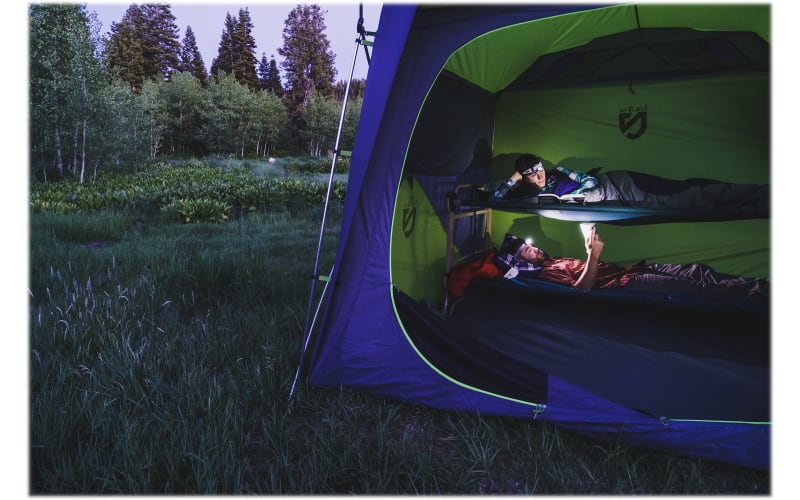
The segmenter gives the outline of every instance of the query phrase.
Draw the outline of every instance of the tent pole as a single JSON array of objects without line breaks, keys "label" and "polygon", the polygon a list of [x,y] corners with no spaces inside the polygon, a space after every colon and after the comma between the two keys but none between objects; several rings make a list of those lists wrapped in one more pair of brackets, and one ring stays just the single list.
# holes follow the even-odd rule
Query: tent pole
[{"label": "tent pole", "polygon": [[[327,281],[324,286],[312,320],[311,324],[304,329],[304,339],[301,351],[300,360],[290,389],[289,398],[290,404],[300,375],[303,362],[310,338],[310,332],[313,330],[325,297],[330,281]],[[331,270],[331,275],[333,272],[333,267]],[[312,285],[312,295],[313,293],[313,283]],[[310,312],[310,308],[311,302],[308,308]]]},{"label": "tent pole", "polygon": [[[291,402],[302,368],[312,330],[323,301],[329,282],[327,282],[320,297],[313,319],[311,317],[313,306],[316,282],[319,277],[319,265],[322,246],[335,169],[340,151],[340,142],[347,104],[349,97],[350,86],[352,81],[359,48],[363,40],[363,33],[361,38],[357,38],[351,69],[350,76],[347,83],[339,120],[337,133],[330,170],[322,218],[319,233],[316,253],[304,329],[304,338],[299,361],[289,394],[289,402]],[[361,24],[361,19],[359,19],[359,27]]]}]

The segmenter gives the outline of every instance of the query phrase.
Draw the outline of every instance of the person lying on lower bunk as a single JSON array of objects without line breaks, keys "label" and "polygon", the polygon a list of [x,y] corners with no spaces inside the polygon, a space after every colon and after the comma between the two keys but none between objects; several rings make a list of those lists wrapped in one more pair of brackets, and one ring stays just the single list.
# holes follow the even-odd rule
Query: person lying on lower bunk
[{"label": "person lying on lower bunk", "polygon": [[642,261],[636,264],[625,266],[604,262],[600,258],[604,248],[604,243],[597,232],[596,226],[592,228],[585,239],[586,259],[563,257],[552,258],[542,250],[511,234],[507,234],[496,258],[498,267],[506,278],[530,277],[583,290],[590,290],[623,287],[627,290],[681,292],[707,295],[712,294],[717,298],[766,302],[769,296],[769,278],[748,278],[721,273],[704,264],[646,264]]},{"label": "person lying on lower bunk", "polygon": [[489,200],[515,199],[547,194],[559,196],[581,195],[584,202],[616,201],[629,202],[634,205],[651,208],[684,209],[713,209],[732,208],[765,211],[769,209],[769,186],[757,184],[738,184],[702,178],[675,180],[648,174],[623,170],[600,173],[594,168],[589,174],[558,166],[550,172],[546,171],[540,158],[531,154],[522,154],[515,160],[515,172],[495,189]]}]

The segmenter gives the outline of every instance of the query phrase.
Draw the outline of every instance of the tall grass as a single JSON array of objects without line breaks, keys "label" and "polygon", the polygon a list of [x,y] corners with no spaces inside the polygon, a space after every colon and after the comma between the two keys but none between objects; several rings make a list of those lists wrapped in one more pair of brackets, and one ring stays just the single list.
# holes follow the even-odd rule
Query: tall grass
[{"label": "tall grass", "polygon": [[[30,494],[590,494],[599,493],[666,494],[717,493],[768,494],[771,486],[768,473],[626,447],[619,443],[590,440],[540,422],[438,411],[353,392],[325,390],[301,385],[290,409],[286,400],[299,357],[321,210],[312,208],[296,213],[261,214],[221,224],[179,225],[129,214],[63,215],[36,214],[31,217],[30,266]],[[330,269],[341,211],[335,209],[326,238],[321,271]]]}]

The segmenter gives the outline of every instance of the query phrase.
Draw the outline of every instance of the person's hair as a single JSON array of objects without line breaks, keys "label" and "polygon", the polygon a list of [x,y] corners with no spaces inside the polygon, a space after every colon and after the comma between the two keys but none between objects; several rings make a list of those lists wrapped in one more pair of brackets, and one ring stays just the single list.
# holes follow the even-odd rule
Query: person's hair
[{"label": "person's hair", "polygon": [[512,256],[516,256],[520,248],[525,242],[522,238],[517,238],[508,243],[507,249],[508,253],[512,255]]},{"label": "person's hair", "polygon": [[525,153],[520,155],[515,161],[515,170],[520,173],[542,161],[540,158],[532,154]]}]

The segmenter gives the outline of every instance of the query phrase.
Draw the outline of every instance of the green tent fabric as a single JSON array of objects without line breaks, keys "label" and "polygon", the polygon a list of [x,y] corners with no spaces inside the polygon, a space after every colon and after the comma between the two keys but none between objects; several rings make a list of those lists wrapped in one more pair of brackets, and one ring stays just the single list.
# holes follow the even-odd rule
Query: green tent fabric
[{"label": "green tent fabric", "polygon": [[502,27],[475,38],[452,54],[447,61],[444,70],[451,72],[491,93],[497,93],[509,85],[536,59],[545,55],[575,48],[587,44],[596,38],[644,28],[688,28],[701,31],[717,32],[722,31],[742,31],[756,33],[765,43],[770,43],[768,5],[737,5],[733,7],[726,5],[679,5],[636,4],[615,6],[566,14]]}]

